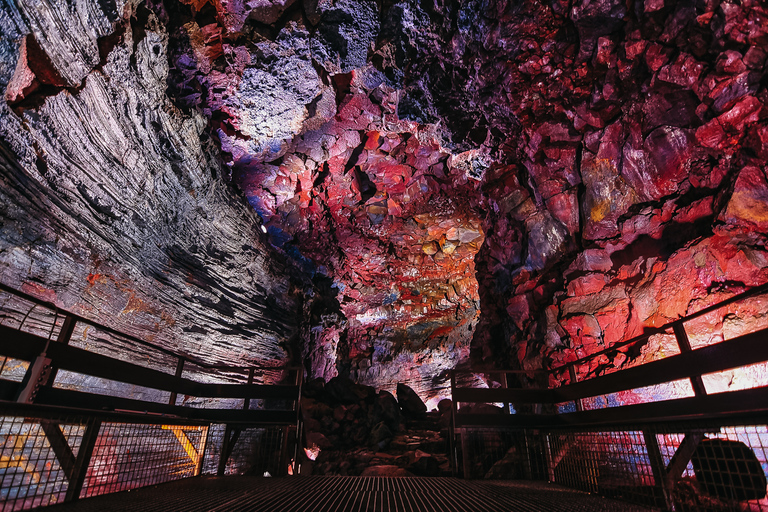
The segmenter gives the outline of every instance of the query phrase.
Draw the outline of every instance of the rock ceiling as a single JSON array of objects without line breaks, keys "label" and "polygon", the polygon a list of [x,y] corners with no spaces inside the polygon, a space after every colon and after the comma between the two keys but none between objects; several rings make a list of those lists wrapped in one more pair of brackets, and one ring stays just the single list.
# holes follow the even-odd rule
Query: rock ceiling
[{"label": "rock ceiling", "polygon": [[[390,389],[402,381],[433,400],[444,393],[448,370],[459,365],[542,368],[582,356],[768,279],[767,81],[768,11],[760,2],[634,0],[402,2],[359,0],[167,0],[80,2],[1,0],[0,83],[5,91],[0,128],[3,142],[0,267],[2,281],[50,298],[63,306],[113,316],[122,326],[192,354],[219,360],[277,361],[302,358],[311,377],[349,376],[362,383]],[[766,321],[759,299],[691,333],[694,343],[709,343],[743,326]],[[642,359],[662,357],[670,341],[660,337],[635,354],[617,352],[579,370],[584,374]]]}]

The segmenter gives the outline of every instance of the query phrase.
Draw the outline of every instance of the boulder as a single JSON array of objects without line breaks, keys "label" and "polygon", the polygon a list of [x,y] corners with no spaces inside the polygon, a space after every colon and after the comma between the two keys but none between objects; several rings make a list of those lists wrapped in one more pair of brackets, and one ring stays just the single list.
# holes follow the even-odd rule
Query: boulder
[{"label": "boulder", "polygon": [[523,470],[527,462],[526,457],[520,454],[515,446],[510,448],[505,456],[494,464],[484,476],[485,479],[490,479],[511,480],[524,478]]},{"label": "boulder", "polygon": [[401,409],[405,415],[418,416],[425,414],[427,410],[425,403],[421,399],[410,387],[401,383],[397,383],[397,399]]},{"label": "boulder", "polygon": [[450,413],[452,409],[452,400],[450,399],[443,399],[438,402],[437,407],[438,410],[441,414]]},{"label": "boulder", "polygon": [[325,385],[325,389],[329,397],[335,402],[343,404],[353,404],[358,402],[361,398],[359,394],[355,391],[356,384],[347,378],[337,376],[333,378]]},{"label": "boulder", "polygon": [[396,431],[399,429],[401,420],[400,407],[398,402],[392,394],[387,391],[383,390],[379,392],[376,403],[376,408],[380,411],[382,419],[391,430]]},{"label": "boulder", "polygon": [[380,422],[371,430],[369,439],[371,443],[377,445],[379,449],[384,449],[388,445],[392,438],[392,433],[391,431],[384,422]]},{"label": "boulder", "polygon": [[417,476],[440,476],[440,465],[436,458],[426,453],[417,450],[416,452],[417,456],[413,457],[414,461],[405,468]]},{"label": "boulder", "polygon": [[744,229],[765,233],[768,229],[768,180],[764,171],[755,166],[746,166],[740,171],[735,183],[731,197],[724,212],[719,217],[729,224]]}]

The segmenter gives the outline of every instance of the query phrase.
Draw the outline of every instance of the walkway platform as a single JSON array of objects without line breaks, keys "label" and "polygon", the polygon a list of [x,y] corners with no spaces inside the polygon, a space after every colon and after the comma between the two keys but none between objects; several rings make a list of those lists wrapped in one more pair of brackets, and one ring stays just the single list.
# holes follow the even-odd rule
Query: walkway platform
[{"label": "walkway platform", "polygon": [[226,511],[303,512],[559,512],[647,512],[654,510],[550,484],[535,482],[469,481],[455,478],[393,477],[320,477],[264,478],[240,476],[226,477],[211,477],[205,476],[182,480],[136,490],[83,499],[79,501],[40,509],[48,512],[135,511],[222,512]]}]

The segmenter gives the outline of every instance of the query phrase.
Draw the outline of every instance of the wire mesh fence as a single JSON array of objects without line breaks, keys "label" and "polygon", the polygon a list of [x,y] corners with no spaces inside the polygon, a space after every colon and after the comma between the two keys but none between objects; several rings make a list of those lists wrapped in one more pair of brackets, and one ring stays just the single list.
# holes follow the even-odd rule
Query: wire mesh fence
[{"label": "wire mesh fence", "polygon": [[[216,474],[220,458],[226,428],[225,424],[152,424],[110,421],[87,416],[55,417],[0,416],[0,512],[8,512],[55,504],[78,497],[82,498],[138,488],[202,474]],[[232,439],[232,450],[225,464],[225,475],[251,474],[276,476],[286,472],[288,462],[285,444],[285,427],[258,428],[245,426],[241,430],[230,429],[230,434],[238,432]],[[89,427],[96,433],[89,445]],[[90,450],[90,456],[81,455],[81,450]]]},{"label": "wire mesh fence", "polygon": [[660,509],[682,512],[768,512],[768,500],[766,496],[766,474],[768,470],[768,428],[764,425],[723,426],[702,423],[695,425],[654,425],[635,430],[611,429],[590,431],[561,429],[548,431],[525,429],[468,428],[461,430],[459,465],[467,479],[544,479],[569,487]]},{"label": "wire mesh fence", "polygon": [[[0,508],[3,512],[43,506],[63,501],[70,482],[45,431],[50,426],[41,421],[35,422],[26,418],[1,416],[0,424]],[[73,455],[77,455],[84,431],[84,426],[74,419],[66,419],[55,424],[62,436],[67,440]]]},{"label": "wire mesh fence", "polygon": [[194,476],[204,449],[204,440],[206,427],[194,426],[129,424],[123,423],[103,423],[91,457],[80,497],[86,497],[136,488],[165,482],[181,478]]}]

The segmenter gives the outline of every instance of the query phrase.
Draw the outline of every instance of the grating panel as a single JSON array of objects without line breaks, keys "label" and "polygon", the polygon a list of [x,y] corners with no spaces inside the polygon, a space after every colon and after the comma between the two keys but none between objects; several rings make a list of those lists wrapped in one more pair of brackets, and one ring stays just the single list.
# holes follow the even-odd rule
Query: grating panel
[{"label": "grating panel", "polygon": [[478,482],[447,478],[325,477],[310,477],[271,479],[248,477],[203,477],[142,489],[128,494],[124,493],[108,495],[50,508],[50,512],[129,511],[174,511],[289,512],[420,512],[424,511],[447,512],[475,511],[482,512],[517,511],[524,512],[556,512],[645,511],[649,509],[563,488],[556,485],[528,482]]}]

